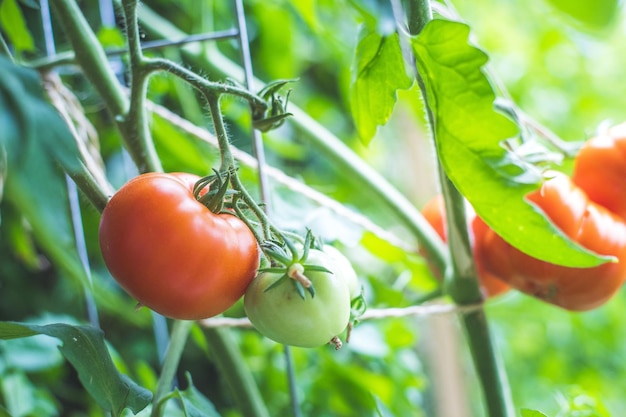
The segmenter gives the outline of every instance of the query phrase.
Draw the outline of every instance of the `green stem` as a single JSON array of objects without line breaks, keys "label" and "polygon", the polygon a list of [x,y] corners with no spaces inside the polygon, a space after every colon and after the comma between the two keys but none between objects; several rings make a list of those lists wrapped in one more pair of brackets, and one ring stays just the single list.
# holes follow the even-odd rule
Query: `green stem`
[{"label": "green stem", "polygon": [[407,21],[407,26],[410,34],[414,35],[418,35],[427,23],[433,19],[432,10],[430,6],[430,0],[404,0],[404,7],[406,11]]},{"label": "green stem", "polygon": [[252,108],[252,112],[263,114],[267,109],[267,103],[259,97],[248,90],[234,85],[210,81],[172,61],[160,58],[154,58],[146,61],[147,66],[153,71],[160,70],[165,71],[183,80],[191,85],[205,95],[217,95],[226,94],[235,96],[246,100]]},{"label": "green stem", "polygon": [[[214,130],[220,151],[221,161],[220,172],[226,172],[236,168],[235,161],[231,151],[228,137],[221,112],[220,105],[219,106],[220,95],[216,94],[204,94],[208,103],[210,114],[213,124]],[[234,174],[232,178],[237,177]]]},{"label": "green stem", "polygon": [[[313,146],[332,162],[339,172],[350,172],[351,178],[363,188],[367,188],[376,194],[376,199],[389,208],[398,218],[419,240],[421,245],[431,254],[433,263],[441,270],[445,270],[449,262],[447,249],[437,234],[412,203],[380,174],[367,164],[339,139],[328,130],[295,105],[290,104],[289,111],[293,116],[290,121],[310,142]],[[190,44],[180,50],[188,59],[197,62],[200,67],[207,68],[223,77],[243,79],[244,73],[242,69],[214,48]],[[144,4],[139,11],[139,16],[143,29],[156,36],[168,39],[182,38],[187,35],[152,11]],[[263,87],[263,82],[254,79],[254,85],[256,92]]]},{"label": "green stem", "polygon": [[269,417],[269,413],[259,392],[255,382],[236,343],[232,338],[231,334],[225,328],[209,328],[205,330],[209,347],[217,359],[216,364],[221,374],[225,379],[234,397],[234,401],[238,406],[243,416],[250,417]]},{"label": "green stem", "polygon": [[448,243],[451,255],[451,265],[444,278],[445,292],[450,295],[456,304],[461,305],[477,304],[483,301],[477,276],[477,272],[473,256],[473,252],[467,225],[464,198],[449,179],[439,164],[439,174],[446,210]]},{"label": "green stem", "polygon": [[[446,272],[446,290],[457,304],[464,305],[480,303],[482,299],[466,220],[464,199],[445,173],[443,167],[439,164],[438,170],[447,213],[448,240],[451,254],[450,268]],[[462,313],[461,319],[485,400],[487,411],[490,417],[511,417],[515,415],[506,376],[493,345],[483,307],[473,311]],[[429,0],[408,0],[408,25],[411,35],[418,35],[432,17]],[[435,141],[437,140],[436,119],[428,103],[424,81],[417,72],[418,81]]]},{"label": "green stem", "polygon": [[124,0],[123,5],[130,59],[131,77],[130,104],[127,119],[127,130],[126,141],[131,155],[140,172],[162,171],[162,167],[154,146],[148,123],[148,118],[145,104],[150,73],[147,69],[141,46],[137,18],[137,0]]},{"label": "green stem", "polygon": [[[224,124],[219,102],[220,95],[206,91],[205,95],[208,105],[220,151],[221,159],[220,171],[223,172],[235,169],[236,165],[235,160],[232,154],[227,132]],[[258,219],[262,226],[265,238],[270,238],[271,223],[267,215],[251,196],[240,180],[237,174],[230,176],[233,189],[239,192],[239,196]],[[261,243],[260,237],[255,233],[257,240]],[[242,220],[247,221],[243,215]]]},{"label": "green stem", "polygon": [[503,365],[492,341],[484,309],[481,308],[471,312],[462,313],[461,322],[465,331],[476,372],[480,381],[488,417],[512,417],[516,416],[512,400],[507,376]]},{"label": "green stem", "polygon": [[189,334],[194,321],[176,320],[173,324],[170,341],[166,352],[161,371],[156,392],[153,398],[151,417],[161,417],[161,401],[171,391],[174,378]]},{"label": "green stem", "polygon": [[98,183],[88,169],[83,164],[83,170],[80,172],[68,172],[68,174],[76,184],[81,191],[96,209],[101,213],[109,200],[110,195],[107,195],[101,184]]},{"label": "green stem", "polygon": [[119,125],[121,124],[120,118],[126,115],[128,108],[128,101],[108,62],[107,58],[94,33],[74,0],[54,0],[51,4],[65,31],[75,53],[75,61],[79,64],[88,80],[92,83]]}]

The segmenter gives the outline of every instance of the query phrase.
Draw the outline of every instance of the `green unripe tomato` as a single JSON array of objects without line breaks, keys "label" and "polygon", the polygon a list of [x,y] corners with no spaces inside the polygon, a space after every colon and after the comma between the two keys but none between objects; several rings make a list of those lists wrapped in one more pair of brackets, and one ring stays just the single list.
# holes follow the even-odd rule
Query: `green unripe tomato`
[{"label": "green unripe tomato", "polygon": [[335,247],[328,245],[324,245],[322,249],[324,253],[328,255],[328,256],[335,266],[334,273],[341,278],[348,287],[351,300],[361,295],[361,287],[359,283],[357,275],[349,260],[337,249]]},{"label": "green unripe tomato", "polygon": [[344,280],[336,274],[337,268],[328,255],[318,250],[311,250],[305,263],[322,266],[332,272],[305,271],[305,275],[313,284],[315,291],[314,297],[306,290],[304,300],[300,295],[293,280],[288,279],[271,289],[267,290],[275,281],[281,278],[281,273],[262,272],[252,282],[244,295],[244,306],[249,319],[257,330],[266,337],[283,344],[301,347],[317,347],[328,343],[347,328],[350,316],[350,293]]}]

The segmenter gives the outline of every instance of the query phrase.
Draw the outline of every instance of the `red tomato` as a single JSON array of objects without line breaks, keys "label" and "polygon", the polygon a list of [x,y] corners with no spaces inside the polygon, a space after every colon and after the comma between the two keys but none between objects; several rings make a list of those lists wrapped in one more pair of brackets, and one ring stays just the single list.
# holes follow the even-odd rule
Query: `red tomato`
[{"label": "red tomato", "polygon": [[615,256],[620,262],[607,263],[591,268],[571,268],[548,263],[528,256],[507,243],[491,230],[487,231],[484,240],[486,250],[482,252],[482,264],[487,271],[499,277],[518,290],[569,310],[578,311],[588,310],[599,306],[608,300],[621,286],[626,276],[626,224],[619,218],[601,206],[590,201],[586,194],[563,174],[555,174],[555,177],[545,181],[539,190],[528,195],[527,199],[535,204],[567,235],[582,246],[601,255]]},{"label": "red tomato", "polygon": [[165,316],[177,319],[202,319],[221,313],[234,304],[241,297],[256,274],[259,263],[259,254],[256,240],[253,234],[243,221],[231,214],[215,214],[195,199],[192,192],[193,184],[200,178],[194,175],[181,173],[147,173],[130,180],[111,199],[103,211],[99,232],[99,239],[103,258],[112,275],[124,289],[140,303]]},{"label": "red tomato", "polygon": [[626,122],[610,129],[604,134],[596,136],[585,143],[576,157],[572,179],[574,183],[586,192],[590,200],[604,207],[626,220]]},{"label": "red tomato", "polygon": [[[485,223],[479,220],[469,206],[468,209],[468,223],[471,223],[471,231],[472,245],[481,287],[487,297],[493,297],[508,291],[509,287],[506,283],[484,270],[479,253],[484,249],[483,238],[487,231],[488,227]],[[433,198],[423,207],[422,212],[425,218],[431,225],[443,240],[447,241],[446,224],[446,217],[444,200],[442,195],[438,195]],[[441,271],[435,271],[435,275],[441,276]]]}]

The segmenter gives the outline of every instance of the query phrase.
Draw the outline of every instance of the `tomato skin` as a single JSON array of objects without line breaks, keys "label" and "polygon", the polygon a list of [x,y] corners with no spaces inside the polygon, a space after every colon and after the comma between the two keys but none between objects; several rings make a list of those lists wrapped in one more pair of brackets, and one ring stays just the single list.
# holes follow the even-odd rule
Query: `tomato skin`
[{"label": "tomato skin", "polygon": [[321,265],[333,273],[311,271],[304,274],[312,281],[315,290],[314,298],[305,290],[305,299],[301,298],[290,279],[267,291],[265,290],[283,275],[279,273],[262,272],[252,282],[244,295],[244,306],[249,319],[257,330],[263,335],[279,343],[300,347],[312,348],[327,344],[336,336],[346,329],[350,316],[350,295],[347,283],[338,275],[332,260],[325,253],[311,248],[306,264]]},{"label": "tomato skin", "polygon": [[601,206],[590,201],[586,194],[567,177],[556,173],[555,177],[545,181],[540,189],[528,195],[527,199],[535,204],[567,235],[582,246],[599,254],[614,256],[620,261],[615,263],[607,263],[591,268],[573,268],[556,265],[532,258],[507,243],[490,229],[485,236],[485,246],[487,250],[483,252],[482,263],[486,270],[499,277],[518,290],[568,310],[581,311],[592,309],[602,305],[620,288],[626,276],[626,224],[619,218]]},{"label": "tomato skin", "polygon": [[592,138],[583,145],[576,157],[572,176],[573,182],[586,192],[590,200],[605,207],[620,217],[626,220],[626,122],[610,129],[605,133]]},{"label": "tomato skin", "polygon": [[[501,280],[496,276],[486,271],[482,264],[482,253],[485,249],[484,241],[484,237],[489,227],[476,216],[471,207],[467,207],[467,213],[468,221],[471,225],[471,232],[472,246],[481,288],[487,297],[494,297],[508,291],[509,287],[505,282]],[[424,217],[434,229],[443,241],[447,242],[445,203],[442,195],[440,194],[428,201],[421,211]],[[431,264],[431,268],[440,279],[441,272],[435,270]]]},{"label": "tomato skin", "polygon": [[349,260],[336,248],[330,245],[323,245],[322,250],[328,256],[335,266],[334,269],[336,275],[343,279],[348,288],[351,300],[357,297],[361,294],[362,289],[356,273]]},{"label": "tomato skin", "polygon": [[238,218],[229,214],[214,214],[194,198],[191,187],[200,177],[184,173],[146,173],[131,179],[113,196],[103,211],[99,231],[99,242],[104,261],[112,275],[123,288],[140,303],[169,318],[194,320],[210,317],[225,311],[240,298],[255,275],[259,264],[259,254],[256,239],[248,227]]}]

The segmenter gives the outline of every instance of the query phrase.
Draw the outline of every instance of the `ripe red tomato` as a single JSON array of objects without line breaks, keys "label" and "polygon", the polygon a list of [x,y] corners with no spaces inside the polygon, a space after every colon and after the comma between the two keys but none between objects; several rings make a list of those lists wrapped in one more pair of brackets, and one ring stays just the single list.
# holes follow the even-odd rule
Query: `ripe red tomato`
[{"label": "ripe red tomato", "polygon": [[345,277],[341,275],[343,271],[328,254],[312,248],[305,263],[325,267],[329,272],[312,271],[304,273],[316,289],[314,297],[306,290],[304,300],[300,295],[291,278],[268,290],[284,274],[269,272],[262,272],[252,282],[244,295],[244,307],[251,322],[261,334],[279,343],[301,347],[317,347],[328,343],[347,328],[350,317],[350,290]]},{"label": "ripe red tomato", "polygon": [[[508,291],[509,287],[506,283],[496,277],[485,270],[483,266],[480,254],[484,249],[483,237],[487,231],[488,227],[484,222],[480,221],[471,208],[467,207],[468,221],[471,225],[470,234],[478,274],[481,288],[487,297],[493,297]],[[444,200],[442,195],[437,195],[430,200],[422,209],[422,214],[439,235],[444,242],[447,240],[446,225],[446,217]],[[436,270],[435,273],[440,278],[441,272]]]},{"label": "ripe red tomato", "polygon": [[484,239],[486,250],[482,252],[482,264],[486,270],[523,292],[569,310],[578,311],[588,310],[599,306],[608,300],[620,287],[626,277],[626,224],[619,218],[601,206],[590,201],[586,194],[566,176],[562,174],[557,174],[552,178],[545,181],[539,190],[528,195],[527,199],[535,204],[567,235],[582,246],[601,255],[615,256],[620,262],[607,263],[591,268],[571,268],[548,263],[531,257],[521,252],[507,243],[489,228]]},{"label": "ripe red tomato", "polygon": [[590,200],[604,207],[626,220],[626,122],[610,129],[604,134],[599,135],[586,142],[577,154],[572,178],[574,183],[586,192]]},{"label": "ripe red tomato", "polygon": [[259,253],[255,237],[243,221],[231,214],[215,214],[195,199],[192,192],[193,184],[200,178],[194,175],[181,173],[147,173],[131,179],[110,200],[103,211],[99,231],[99,241],[104,261],[112,275],[124,289],[140,303],[165,316],[177,319],[202,319],[221,313],[234,304],[243,294],[255,275],[259,264]]}]

